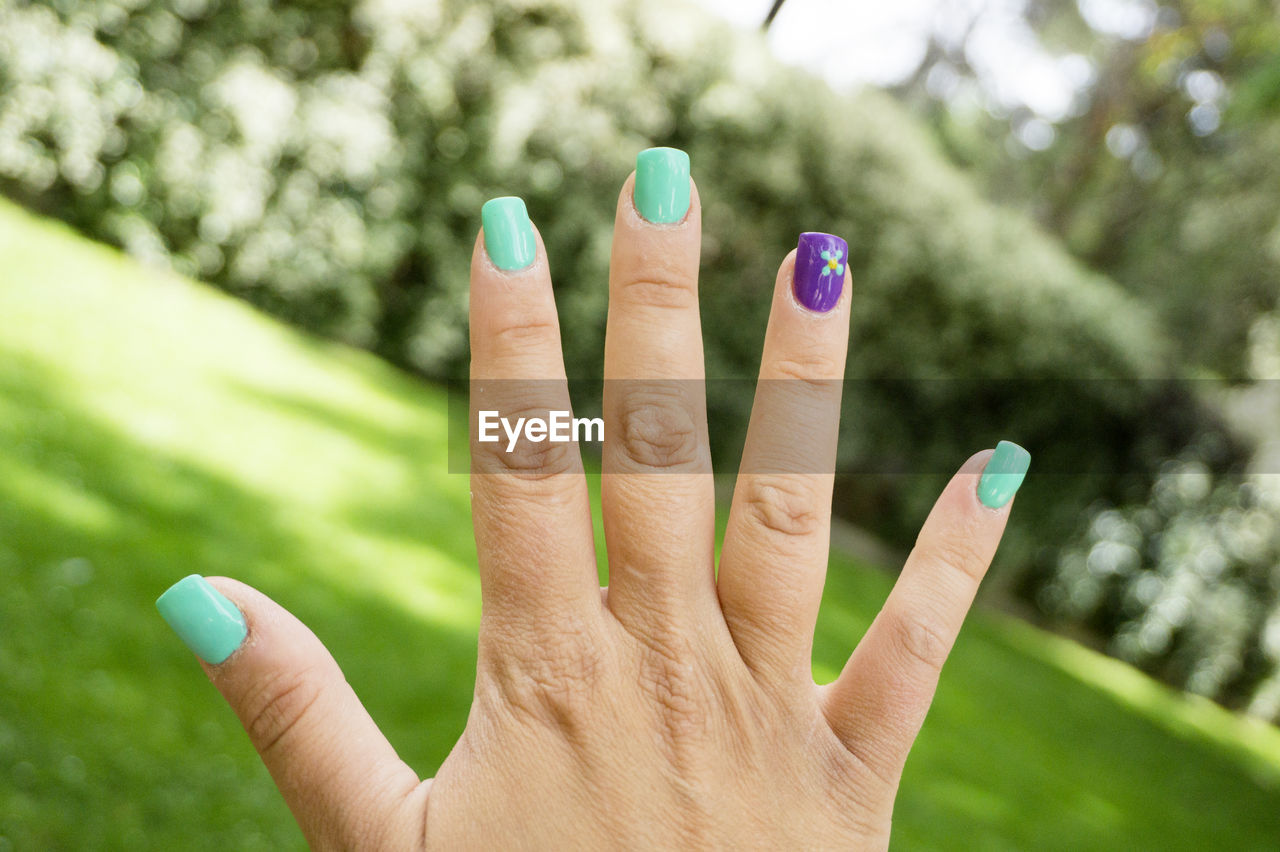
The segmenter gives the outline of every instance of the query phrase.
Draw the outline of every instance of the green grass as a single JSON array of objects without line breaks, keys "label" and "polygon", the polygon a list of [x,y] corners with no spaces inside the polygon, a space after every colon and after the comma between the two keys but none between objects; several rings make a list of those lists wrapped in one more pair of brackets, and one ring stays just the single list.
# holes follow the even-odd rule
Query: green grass
[{"label": "green grass", "polygon": [[[433,772],[463,727],[472,685],[479,603],[465,476],[446,472],[446,394],[402,376],[370,356],[305,337],[199,285],[147,270],[5,205],[0,205],[0,793],[0,849],[274,849],[302,847],[301,837],[229,710],[153,610],[154,597],[186,573],[229,574],[254,584],[306,620],[327,644],[402,755],[424,775]],[[1123,665],[1004,618],[979,613],[966,626],[905,777],[895,820],[895,844],[903,849],[1267,849],[1280,839],[1280,735],[1206,703],[1177,696]],[[837,554],[832,562],[814,670],[831,678],[888,591],[886,575]]]}]

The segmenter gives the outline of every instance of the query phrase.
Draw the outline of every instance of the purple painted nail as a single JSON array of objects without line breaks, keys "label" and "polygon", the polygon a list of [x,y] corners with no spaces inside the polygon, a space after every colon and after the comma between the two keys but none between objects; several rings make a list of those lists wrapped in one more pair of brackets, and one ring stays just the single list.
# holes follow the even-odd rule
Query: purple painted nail
[{"label": "purple painted nail", "polygon": [[828,312],[837,304],[841,295],[848,252],[847,243],[838,237],[829,234],[814,232],[804,232],[799,238],[793,278],[793,292],[798,302],[810,310],[821,313]]}]

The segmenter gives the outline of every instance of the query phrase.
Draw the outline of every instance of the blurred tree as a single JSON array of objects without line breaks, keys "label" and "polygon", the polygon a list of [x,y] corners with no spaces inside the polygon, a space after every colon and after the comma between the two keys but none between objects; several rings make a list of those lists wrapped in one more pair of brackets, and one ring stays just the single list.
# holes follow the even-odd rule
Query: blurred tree
[{"label": "blurred tree", "polygon": [[[1276,309],[1280,294],[1280,172],[1273,156],[1280,138],[1280,22],[1271,0],[1183,0],[1153,4],[1077,0],[1034,0],[1021,11],[1047,51],[1074,65],[1082,82],[1066,116],[1045,118],[1025,106],[1010,108],[998,103],[989,80],[970,62],[967,32],[937,32],[916,72],[895,91],[930,120],[953,159],[984,176],[991,196],[1023,207],[1092,268],[1105,272],[1160,313],[1188,365],[1234,380],[1245,379],[1249,333],[1259,313]],[[971,30],[981,17],[978,10],[967,20]],[[986,109],[972,108],[975,90]]]},{"label": "blurred tree", "polygon": [[1039,591],[1040,603],[1048,610],[1078,617],[1109,639],[1108,650],[1171,682],[1275,721],[1280,721],[1280,539],[1280,494],[1275,475],[1216,478],[1196,462],[1169,464],[1145,502],[1119,508],[1100,507],[1091,514],[1088,533],[1060,556],[1056,578]]}]

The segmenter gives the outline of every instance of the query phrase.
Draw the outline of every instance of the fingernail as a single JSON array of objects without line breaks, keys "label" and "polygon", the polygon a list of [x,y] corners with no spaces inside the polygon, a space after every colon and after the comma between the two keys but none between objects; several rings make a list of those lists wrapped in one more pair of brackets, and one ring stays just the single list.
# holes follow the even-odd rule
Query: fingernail
[{"label": "fingernail", "polygon": [[226,660],[241,644],[247,634],[247,626],[242,614],[232,602],[219,592],[201,576],[192,574],[174,584],[157,599],[156,605],[162,617],[192,651],[207,663],[218,664]]},{"label": "fingernail", "polygon": [[829,312],[839,301],[842,292],[848,253],[847,243],[838,237],[829,234],[814,232],[804,232],[799,238],[793,278],[793,292],[798,302],[810,310],[821,313]]},{"label": "fingernail", "polygon": [[686,152],[674,148],[659,147],[643,150],[637,156],[633,198],[636,208],[648,222],[660,224],[677,223],[684,219],[690,205],[690,159]]},{"label": "fingernail", "polygon": [[981,502],[989,508],[999,509],[1009,502],[1020,487],[1030,464],[1030,453],[1017,444],[1006,441],[1000,441],[988,461],[977,487],[977,494]]},{"label": "fingernail", "polygon": [[532,226],[525,203],[518,197],[511,196],[491,199],[484,204],[481,211],[485,248],[491,260],[500,270],[513,271],[525,268],[533,263],[536,253],[536,245]]}]

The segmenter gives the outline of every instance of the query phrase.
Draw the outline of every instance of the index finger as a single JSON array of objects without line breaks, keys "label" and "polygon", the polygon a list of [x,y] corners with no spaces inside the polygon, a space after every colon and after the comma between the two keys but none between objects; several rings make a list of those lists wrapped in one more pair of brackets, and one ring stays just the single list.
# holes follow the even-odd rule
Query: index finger
[{"label": "index finger", "polygon": [[471,407],[472,509],[481,581],[484,618],[518,622],[534,630],[555,630],[566,611],[582,614],[601,611],[587,488],[576,442],[532,441],[528,431],[516,439],[480,440],[479,411],[490,411],[510,422],[570,409],[557,316],[545,250],[519,198],[492,199],[483,209],[484,228],[477,239],[471,266]]}]

